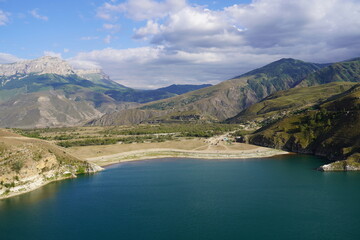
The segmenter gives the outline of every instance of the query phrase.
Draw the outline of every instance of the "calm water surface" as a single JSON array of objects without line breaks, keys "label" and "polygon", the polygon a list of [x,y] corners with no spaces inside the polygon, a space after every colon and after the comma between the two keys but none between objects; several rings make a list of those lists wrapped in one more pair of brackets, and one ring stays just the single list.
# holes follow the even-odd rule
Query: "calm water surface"
[{"label": "calm water surface", "polygon": [[360,173],[323,173],[312,170],[323,163],[320,159],[310,156],[292,155],[269,159],[229,160],[161,159],[115,165],[98,174],[50,184],[33,192],[9,199],[0,201],[0,240],[20,239],[33,240],[45,239],[50,240],[63,239],[138,239],[164,239],[168,240],[187,239],[345,239],[360,239]]}]

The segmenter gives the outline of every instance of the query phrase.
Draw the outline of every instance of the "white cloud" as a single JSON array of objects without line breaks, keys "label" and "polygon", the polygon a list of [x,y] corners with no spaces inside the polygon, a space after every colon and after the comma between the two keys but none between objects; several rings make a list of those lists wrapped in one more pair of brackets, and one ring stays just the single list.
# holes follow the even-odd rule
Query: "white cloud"
[{"label": "white cloud", "polygon": [[6,53],[0,53],[0,64],[13,63],[18,61],[25,60],[20,58],[19,58],[13,55]]},{"label": "white cloud", "polygon": [[64,53],[68,53],[70,50],[66,48],[64,48],[63,51]]},{"label": "white cloud", "polygon": [[[73,65],[79,68],[87,67],[93,65],[102,68],[114,80],[127,86],[138,88],[154,88],[169,85],[173,83],[193,84],[214,83],[230,78],[252,68],[280,58],[281,56],[244,54],[236,52],[235,49],[226,53],[216,50],[212,51],[192,53],[184,51],[173,51],[161,46],[155,47],[148,47],[125,49],[122,50],[109,48],[106,49],[80,53],[75,57],[70,60]],[[242,62],[241,66],[238,62]]]},{"label": "white cloud", "polygon": [[62,54],[61,53],[57,53],[52,51],[44,51],[43,54],[45,56],[50,56],[55,57],[62,58]]},{"label": "white cloud", "polygon": [[2,26],[6,25],[9,21],[9,16],[10,14],[6,12],[4,12],[4,11],[0,9],[0,26]]},{"label": "white cloud", "polygon": [[[315,62],[325,62],[338,61],[360,56],[360,2],[356,0],[299,0],[295,1],[281,0],[256,0],[249,4],[242,4],[230,6],[219,10],[209,10],[204,7],[187,4],[186,1],[177,1],[129,0],[124,3],[107,3],[98,9],[98,17],[114,21],[120,14],[145,24],[134,31],[134,38],[143,40],[150,43],[150,47],[119,50],[109,48],[102,50],[81,53],[72,59],[76,62],[90,62],[103,68],[115,80],[129,86],[142,88],[168,85],[172,83],[202,83],[209,82],[214,83],[237,75],[283,57],[290,57]],[[109,34],[109,41],[116,36]]]},{"label": "white cloud", "polygon": [[117,14],[121,13],[125,13],[129,18],[137,20],[144,20],[152,18],[160,18],[177,11],[181,9],[187,5],[186,0],[167,0],[163,1],[145,0],[129,0],[124,3],[117,4],[105,3],[104,5],[97,9],[97,17],[107,20],[113,20],[117,19]]},{"label": "white cloud", "polygon": [[34,9],[30,11],[30,13],[34,18],[45,21],[48,21],[49,18],[47,16],[41,15],[38,13],[39,9]]}]

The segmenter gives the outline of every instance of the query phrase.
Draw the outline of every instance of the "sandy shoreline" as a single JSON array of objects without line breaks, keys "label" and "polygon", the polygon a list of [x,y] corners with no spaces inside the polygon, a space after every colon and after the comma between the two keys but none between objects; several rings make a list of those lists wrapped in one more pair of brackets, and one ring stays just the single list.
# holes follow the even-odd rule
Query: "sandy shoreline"
[{"label": "sandy shoreline", "polygon": [[288,154],[290,153],[284,151],[256,146],[255,148],[247,150],[218,150],[214,151],[208,150],[191,150],[173,149],[165,148],[151,149],[131,151],[114,154],[95,157],[86,158],[87,161],[94,163],[100,166],[106,166],[124,162],[143,160],[148,159],[176,157],[188,158],[209,159],[240,159],[261,158],[274,157],[272,156]]}]

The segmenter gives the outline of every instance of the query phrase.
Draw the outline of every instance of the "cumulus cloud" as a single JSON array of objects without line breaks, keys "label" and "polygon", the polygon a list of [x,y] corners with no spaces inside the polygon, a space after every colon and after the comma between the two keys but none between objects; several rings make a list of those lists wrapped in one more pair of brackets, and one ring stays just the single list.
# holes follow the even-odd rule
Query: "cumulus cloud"
[{"label": "cumulus cloud", "polygon": [[12,63],[17,62],[23,60],[25,60],[20,58],[19,58],[13,55],[6,53],[0,53],[0,64]]},{"label": "cumulus cloud", "polygon": [[260,66],[281,57],[278,55],[264,55],[260,54],[256,55],[252,54],[240,53],[234,50],[226,53],[217,50],[204,52],[171,51],[163,46],[157,46],[155,47],[146,47],[126,49],[122,50],[110,48],[88,52],[82,52],[69,61],[78,68],[90,68],[92,65],[97,68],[102,68],[112,79],[121,83],[127,86],[138,88],[155,88],[168,85],[175,83],[190,84],[215,83],[232,77],[250,69],[255,66]]},{"label": "cumulus cloud", "polygon": [[43,15],[41,15],[38,13],[39,9],[34,9],[30,11],[30,13],[34,18],[45,21],[48,21],[48,17]]},{"label": "cumulus cloud", "polygon": [[9,21],[9,16],[10,14],[6,12],[4,12],[4,11],[0,9],[0,26],[2,26],[6,25]]},{"label": "cumulus cloud", "polygon": [[126,85],[138,87],[150,87],[167,85],[173,83],[200,83],[209,82],[214,83],[237,75],[283,57],[289,57],[316,62],[325,62],[338,61],[360,56],[360,2],[356,0],[299,0],[295,1],[281,0],[255,0],[251,3],[234,5],[218,10],[211,10],[204,7],[189,4],[185,1],[169,0],[165,1],[143,0],[129,0],[124,3],[117,4],[113,2],[106,3],[97,10],[98,17],[115,22],[117,17],[122,15],[145,24],[134,30],[134,38],[150,43],[150,47],[120,50],[111,48],[78,54],[73,60],[79,62],[89,61],[96,63],[109,73],[112,78]]}]

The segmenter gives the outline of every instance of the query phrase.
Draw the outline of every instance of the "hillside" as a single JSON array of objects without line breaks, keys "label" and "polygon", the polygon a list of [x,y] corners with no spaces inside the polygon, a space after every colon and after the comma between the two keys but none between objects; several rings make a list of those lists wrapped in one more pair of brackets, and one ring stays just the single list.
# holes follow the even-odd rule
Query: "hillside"
[{"label": "hillside", "polygon": [[[275,92],[292,88],[308,75],[323,67],[323,65],[308,63],[299,60],[289,59],[282,59],[263,67],[229,80],[220,83],[216,85],[205,88],[184,94],[167,99],[149,103],[143,105],[138,109],[149,111],[160,111],[157,119],[147,118],[136,119],[136,122],[157,121],[170,121],[183,118],[195,120],[198,119],[205,121],[221,121],[234,116],[244,109]],[[97,122],[91,122],[95,125],[101,125],[106,122],[106,124],[113,125],[117,122],[125,122],[122,120],[111,121],[110,119],[116,119],[125,117],[129,120],[130,111],[123,111],[105,115]]]},{"label": "hillside", "polygon": [[227,123],[243,123],[251,121],[262,123],[265,122],[273,121],[298,111],[304,110],[322,102],[334,95],[342,93],[357,84],[356,83],[344,82],[336,82],[317,86],[309,87],[295,88],[277,92],[267,97],[261,101],[252,105],[234,117],[226,120]]},{"label": "hillside", "polygon": [[334,96],[313,108],[306,109],[302,112],[286,117],[261,129],[249,137],[249,142],[253,144],[281,149],[294,152],[313,154],[325,157],[333,161],[344,160],[323,167],[322,170],[360,170],[360,85],[358,84],[348,90],[340,94]]},{"label": "hillside", "polygon": [[61,149],[47,142],[41,140],[23,137],[19,135],[0,129],[0,199],[30,191],[50,182],[67,178],[76,177],[77,174],[92,173],[102,169],[98,166],[76,158],[68,154]]},{"label": "hillside", "polygon": [[358,58],[353,59],[328,65],[318,71],[313,73],[308,76],[297,85],[300,87],[311,86],[329,83],[332,82],[360,82],[360,59]]}]

